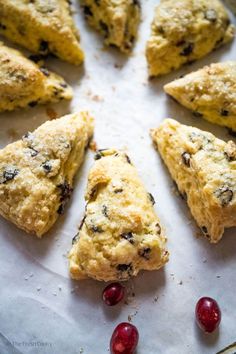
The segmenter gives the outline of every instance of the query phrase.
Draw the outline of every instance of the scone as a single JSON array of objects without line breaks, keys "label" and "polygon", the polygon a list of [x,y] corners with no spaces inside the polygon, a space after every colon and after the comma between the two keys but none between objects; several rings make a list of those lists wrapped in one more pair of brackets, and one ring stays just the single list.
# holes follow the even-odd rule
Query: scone
[{"label": "scone", "polygon": [[218,0],[161,0],[160,5],[157,6],[151,28],[151,35],[147,43],[146,50],[146,54],[149,70],[149,76],[152,77],[162,75],[179,68],[186,63],[190,63],[204,56],[212,51],[216,48],[232,40],[234,35],[234,26],[230,24],[230,19],[222,3]]},{"label": "scone", "polygon": [[42,104],[59,101],[63,99],[71,99],[73,95],[71,87],[69,87],[62,77],[53,73],[31,61],[25,57],[18,51],[5,46],[1,41],[0,43],[0,112],[5,111],[10,111],[18,108],[31,107],[35,106],[37,104]]},{"label": "scone", "polygon": [[104,35],[104,42],[106,45],[118,47],[122,52],[129,52],[132,48],[137,35],[138,26],[140,21],[140,5],[139,0],[96,0],[98,1],[90,0],[81,0],[85,16],[89,24]]},{"label": "scone", "polygon": [[108,149],[110,150],[99,150],[95,157],[96,161],[89,174],[86,194],[85,198],[87,202],[85,214],[78,233],[73,240],[73,245],[69,255],[69,264],[71,277],[75,279],[83,279],[89,277],[99,280],[107,281],[114,280],[126,280],[138,274],[140,270],[154,270],[163,266],[168,260],[168,253],[165,248],[166,239],[162,228],[153,208],[154,200],[151,194],[147,193],[137,173],[128,156],[124,152]]},{"label": "scone", "polygon": [[184,106],[192,110],[195,116],[204,118],[210,122],[224,126],[236,131],[236,62],[226,62],[222,63],[212,64],[197,71],[189,74],[164,86],[164,90],[176,100]]},{"label": "scone", "polygon": [[79,34],[76,29],[71,15],[69,1],[65,0],[35,0],[31,1],[21,0],[0,0],[0,34],[12,41],[26,48],[32,52],[44,55],[51,53],[65,61],[77,65],[83,63],[84,55],[80,45],[80,39]]},{"label": "scone", "polygon": [[172,119],[166,119],[160,127],[151,131],[153,141],[157,147],[160,154],[168,168],[173,179],[176,183],[180,192],[187,202],[192,214],[203,233],[212,243],[218,242],[221,238],[225,228],[236,226],[236,145],[231,141],[225,142],[217,138],[212,134],[190,126],[183,125]]},{"label": "scone", "polygon": [[93,133],[93,119],[85,112],[68,115],[56,120],[46,122],[33,132],[29,132],[23,136],[22,140],[10,144],[0,151],[0,214],[4,217],[12,222],[22,229],[29,233],[36,234],[39,238],[50,229],[57,219],[59,215],[64,212],[65,205],[73,191],[72,186],[74,177],[83,160],[86,146]]}]

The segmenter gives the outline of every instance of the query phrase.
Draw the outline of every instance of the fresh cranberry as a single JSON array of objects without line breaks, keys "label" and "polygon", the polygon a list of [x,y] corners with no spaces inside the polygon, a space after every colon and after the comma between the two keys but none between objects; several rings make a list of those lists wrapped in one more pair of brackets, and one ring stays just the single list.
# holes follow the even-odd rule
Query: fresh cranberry
[{"label": "fresh cranberry", "polygon": [[196,306],[195,313],[198,326],[204,331],[208,333],[212,333],[219,326],[221,319],[221,311],[216,301],[213,299],[209,297],[203,297],[197,302]]},{"label": "fresh cranberry", "polygon": [[124,295],[124,287],[119,283],[110,283],[103,291],[103,299],[106,304],[110,306],[113,306],[120,302],[123,299]]},{"label": "fresh cranberry", "polygon": [[112,354],[133,354],[137,346],[138,342],[139,336],[137,328],[133,325],[129,323],[120,323],[115,329],[112,335],[110,343],[110,350]]}]

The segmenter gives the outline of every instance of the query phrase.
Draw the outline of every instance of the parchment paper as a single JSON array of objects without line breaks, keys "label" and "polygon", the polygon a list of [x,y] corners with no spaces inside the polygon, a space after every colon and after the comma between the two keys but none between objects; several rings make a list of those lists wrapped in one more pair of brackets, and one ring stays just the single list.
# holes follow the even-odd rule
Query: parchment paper
[{"label": "parchment paper", "polygon": [[[146,41],[149,35],[154,8],[158,1],[142,0],[143,21],[140,27],[138,42],[130,59],[118,54],[116,50],[103,48],[101,37],[86,25],[78,5],[74,4],[76,21],[80,30],[86,60],[84,68],[78,68],[55,59],[47,59],[47,66],[59,73],[74,87],[75,96],[71,104],[61,103],[50,107],[60,115],[73,111],[86,109],[92,113],[97,121],[95,139],[99,148],[115,147],[126,148],[146,187],[156,198],[155,208],[166,230],[170,260],[164,269],[154,272],[145,272],[128,282],[126,302],[112,308],[106,307],[100,298],[105,284],[90,280],[78,282],[71,281],[68,274],[68,262],[66,256],[84,211],[84,194],[88,171],[93,162],[93,154],[89,150],[82,168],[76,179],[74,193],[65,214],[42,240],[27,234],[1,218],[0,225],[0,354],[22,353],[51,354],[103,354],[108,352],[110,337],[117,323],[130,320],[139,328],[140,337],[137,354],[203,354],[214,353],[236,340],[236,285],[236,240],[235,229],[227,230],[219,245],[210,245],[206,239],[196,237],[198,231],[185,204],[173,191],[173,182],[152,145],[148,129],[158,126],[164,118],[171,117],[180,121],[212,132],[222,139],[231,139],[224,128],[218,127],[192,116],[190,112],[166,97],[162,88],[164,84],[183,74],[214,62],[235,59],[236,43],[226,46],[194,64],[149,83],[147,79],[146,61],[144,54]],[[0,148],[19,138],[28,131],[34,129],[48,119],[45,106],[0,115]],[[197,299],[206,295],[217,299],[222,311],[222,322],[219,331],[209,336],[202,334],[195,325],[194,310]]]}]

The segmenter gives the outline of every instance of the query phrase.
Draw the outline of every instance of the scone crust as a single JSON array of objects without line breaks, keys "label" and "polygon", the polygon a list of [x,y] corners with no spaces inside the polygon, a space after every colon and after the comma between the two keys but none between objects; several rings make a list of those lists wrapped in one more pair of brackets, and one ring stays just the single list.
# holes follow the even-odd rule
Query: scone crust
[{"label": "scone crust", "polygon": [[236,145],[231,141],[225,142],[217,138],[212,134],[190,126],[183,125],[172,119],[166,119],[158,128],[151,131],[152,138],[160,154],[168,168],[173,179],[176,183],[180,192],[186,200],[193,216],[204,234],[211,242],[216,243],[221,239],[225,228],[236,226]]},{"label": "scone crust", "polygon": [[164,86],[164,90],[181,104],[193,111],[194,115],[198,117],[200,116],[213,123],[224,126],[236,131],[236,61],[230,61],[228,62],[211,64],[195,72],[189,74]]},{"label": "scone crust", "polygon": [[39,66],[25,57],[17,50],[7,47],[0,41],[0,112],[5,111],[10,111],[18,108],[31,107],[35,106],[37,104],[45,104],[51,102],[57,102],[63,99],[71,99],[73,95],[72,88],[65,82],[63,78],[56,74],[51,72],[45,68]]},{"label": "scone crust", "polygon": [[137,36],[138,26],[140,22],[140,5],[139,0],[101,0],[97,1],[91,0],[81,0],[81,2],[86,19],[91,26],[104,35],[104,43],[109,46],[115,46],[125,53],[129,53],[132,48]]},{"label": "scone crust", "polygon": [[85,215],[69,255],[69,265],[72,278],[79,279],[90,277],[99,280],[107,281],[114,280],[126,280],[133,276],[137,275],[140,270],[153,270],[161,267],[168,261],[168,253],[165,248],[166,239],[162,228],[153,208],[153,198],[145,189],[139,177],[135,168],[128,157],[124,152],[110,149],[98,153],[96,161],[89,174],[86,195],[87,202]]},{"label": "scone crust", "polygon": [[0,0],[0,7],[1,19],[0,34],[6,37],[10,40],[28,49],[32,52],[44,55],[52,53],[63,60],[73,64],[78,65],[83,63],[84,55],[79,42],[80,38],[73,21],[70,11],[69,1],[65,0],[37,0],[33,1],[11,0]]},{"label": "scone crust", "polygon": [[14,143],[10,144],[0,151],[0,214],[28,233],[35,234],[40,237],[48,231],[57,219],[59,215],[63,213],[65,205],[72,193],[73,179],[77,171],[83,160],[85,149],[93,133],[93,120],[88,113],[82,112],[68,115],[56,120],[46,122],[32,133],[28,133],[20,140]]},{"label": "scone crust", "polygon": [[162,75],[179,68],[186,63],[190,63],[206,55],[216,48],[232,40],[234,35],[234,26],[230,24],[229,17],[222,3],[218,0],[161,0],[160,4],[157,6],[151,28],[151,35],[146,47],[146,55],[148,63],[149,75],[151,77]]}]

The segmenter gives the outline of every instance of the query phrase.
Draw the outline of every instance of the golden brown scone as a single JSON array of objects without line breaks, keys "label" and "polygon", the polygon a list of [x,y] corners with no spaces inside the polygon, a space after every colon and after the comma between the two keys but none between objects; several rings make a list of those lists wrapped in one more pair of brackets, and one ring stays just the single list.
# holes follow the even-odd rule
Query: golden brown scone
[{"label": "golden brown scone", "polygon": [[172,177],[177,184],[179,191],[186,199],[192,214],[203,233],[213,243],[218,242],[221,238],[225,228],[236,226],[236,145],[231,141],[225,142],[217,138],[212,134],[190,126],[183,125],[172,119],[166,119],[158,128],[151,131],[152,138],[160,154],[168,168]]},{"label": "golden brown scone", "polygon": [[215,63],[189,74],[164,86],[164,90],[184,106],[192,110],[195,116],[204,118],[210,122],[224,126],[236,131],[236,62]]},{"label": "golden brown scone", "polygon": [[104,43],[107,45],[112,45],[118,47],[122,52],[126,53],[130,51],[137,36],[137,32],[140,21],[140,5],[139,0],[81,0],[85,16],[89,24],[104,35]]},{"label": "golden brown scone", "polygon": [[114,280],[126,280],[138,274],[140,270],[154,270],[163,266],[168,260],[168,253],[165,248],[166,239],[153,207],[154,200],[151,194],[147,193],[137,173],[128,156],[124,152],[108,149],[110,150],[99,150],[95,157],[96,161],[89,174],[86,195],[87,204],[84,218],[80,226],[79,232],[73,240],[73,245],[69,255],[69,264],[71,277],[75,279],[83,279],[89,277],[99,280],[107,281]]},{"label": "golden brown scone", "polygon": [[234,26],[230,24],[230,19],[222,3],[218,0],[161,0],[160,4],[157,6],[151,28],[151,35],[147,43],[146,50],[146,55],[148,63],[150,77],[162,75],[179,68],[186,63],[190,63],[204,56],[212,51],[216,48],[232,40],[234,35]]},{"label": "golden brown scone", "polygon": [[52,53],[63,60],[76,65],[83,63],[84,55],[80,45],[80,39],[79,34],[75,27],[70,11],[69,1],[65,0],[35,0],[31,1],[25,0],[0,0],[0,34],[12,41],[26,48],[32,52],[44,55]]},{"label": "golden brown scone", "polygon": [[0,151],[0,214],[4,217],[12,222],[22,229],[29,233],[36,234],[39,238],[50,229],[57,219],[59,215],[63,213],[65,205],[72,192],[73,179],[84,158],[84,152],[89,140],[93,133],[93,119],[85,112],[81,112],[68,115],[56,120],[46,122],[33,132],[25,134],[22,139],[7,146]]},{"label": "golden brown scone", "polygon": [[18,108],[31,107],[35,106],[37,104],[43,104],[60,101],[64,99],[70,100],[73,95],[72,88],[66,83],[62,77],[51,72],[45,68],[39,66],[25,57],[17,50],[7,47],[0,41],[0,112],[5,111],[10,111]]}]

